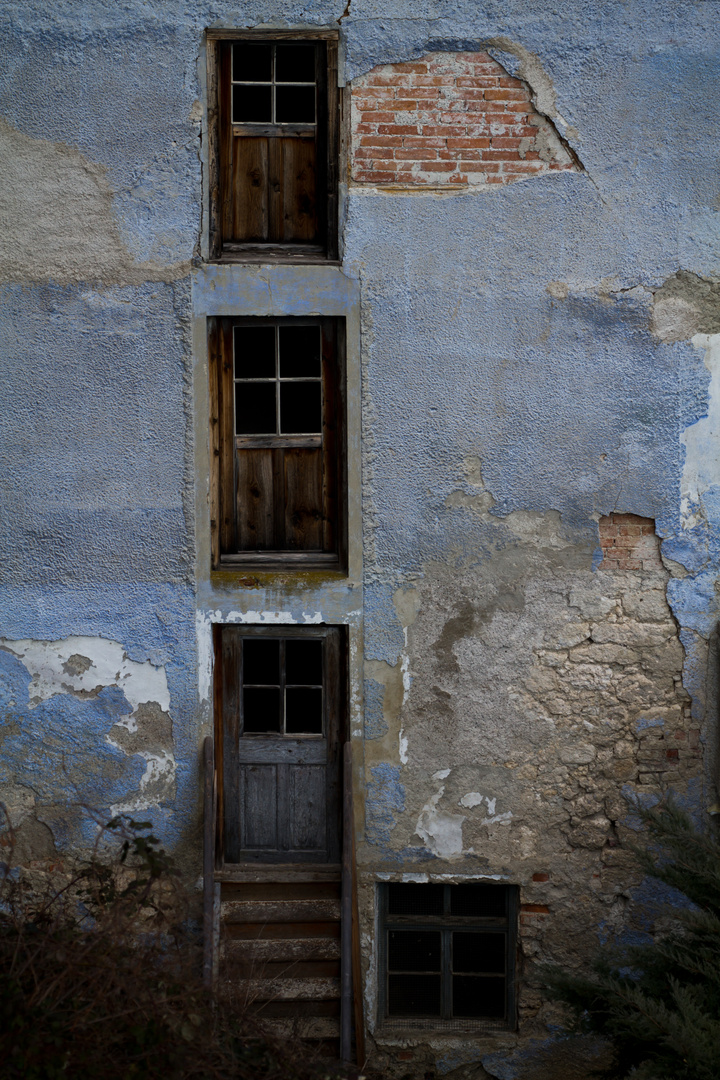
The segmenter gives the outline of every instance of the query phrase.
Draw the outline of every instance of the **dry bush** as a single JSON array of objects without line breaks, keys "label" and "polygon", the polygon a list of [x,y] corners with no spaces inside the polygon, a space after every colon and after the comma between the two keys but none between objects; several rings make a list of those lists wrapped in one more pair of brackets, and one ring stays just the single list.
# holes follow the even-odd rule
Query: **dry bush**
[{"label": "dry bush", "polygon": [[0,836],[7,861],[0,864],[0,1077],[16,1080],[127,1080],[197,1078],[252,1080],[334,1080],[348,1073],[316,1058],[302,1045],[272,1040],[258,1029],[252,1017],[228,1002],[213,1000],[200,981],[202,943],[192,911],[198,901],[184,884],[147,824],[122,816],[102,828],[94,853],[71,873],[29,871],[12,865],[13,836],[10,824]]}]

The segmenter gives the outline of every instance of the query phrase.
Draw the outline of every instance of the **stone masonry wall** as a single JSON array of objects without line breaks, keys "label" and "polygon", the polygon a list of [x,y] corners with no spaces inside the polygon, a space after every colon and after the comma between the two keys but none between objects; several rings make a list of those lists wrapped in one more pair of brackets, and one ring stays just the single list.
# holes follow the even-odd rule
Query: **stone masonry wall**
[{"label": "stone masonry wall", "polygon": [[352,83],[352,178],[356,183],[378,185],[477,185],[506,183],[550,171],[576,168],[574,161],[550,122],[533,108],[528,85],[511,75],[485,52],[429,53],[419,61],[378,66]]}]

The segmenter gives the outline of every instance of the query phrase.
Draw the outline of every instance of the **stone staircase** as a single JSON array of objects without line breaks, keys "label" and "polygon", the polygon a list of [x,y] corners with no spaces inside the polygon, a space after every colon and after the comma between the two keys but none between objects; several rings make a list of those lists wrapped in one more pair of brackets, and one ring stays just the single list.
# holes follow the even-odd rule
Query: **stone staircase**
[{"label": "stone staircase", "polygon": [[338,868],[309,871],[266,868],[243,871],[244,880],[228,880],[228,875],[219,875],[219,981],[229,986],[266,1028],[282,1037],[299,1037],[312,1043],[319,1051],[339,1057],[340,1015],[340,912],[341,878]]}]

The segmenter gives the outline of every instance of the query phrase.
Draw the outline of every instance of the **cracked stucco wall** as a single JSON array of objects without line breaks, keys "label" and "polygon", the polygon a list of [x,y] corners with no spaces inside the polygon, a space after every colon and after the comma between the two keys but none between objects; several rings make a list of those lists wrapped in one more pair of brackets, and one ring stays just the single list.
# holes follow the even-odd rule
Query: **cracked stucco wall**
[{"label": "cracked stucco wall", "polygon": [[[157,830],[177,850],[198,838],[198,744],[209,723],[208,627],[212,621],[323,618],[353,623],[352,664],[358,666],[364,612],[367,739],[355,738],[367,1004],[373,1021],[373,888],[382,875],[486,876],[522,884],[524,955],[582,957],[596,938],[640,933],[618,807],[624,784],[654,790],[668,778],[698,812],[715,797],[717,700],[716,585],[720,560],[720,429],[717,361],[720,203],[716,156],[716,4],[561,1],[550,7],[521,0],[335,0],[183,4],[10,0],[0,14],[0,143],[0,267],[5,400],[0,453],[3,545],[0,563],[3,791],[26,829],[26,851],[44,856],[85,840],[78,806],[95,792],[110,806],[137,799],[150,755],[173,761],[147,799]],[[208,26],[335,26],[341,20],[343,82],[438,51],[485,51],[530,87],[537,110],[550,119],[584,167],[472,194],[409,196],[344,189],[342,272],[331,289],[311,268],[263,268],[261,301],[237,267],[216,274],[194,264],[207,223],[202,194],[203,29]],[[303,581],[210,582],[199,543],[205,513],[202,433],[203,321],[207,313],[284,314],[319,312],[340,293],[349,296],[363,393],[362,512],[364,582]],[[447,1075],[470,1058],[502,1078],[554,1076],[543,1004],[528,983],[521,1006],[546,1074],[514,1037],[474,1044],[445,1037],[418,1051],[418,1070]],[[602,568],[597,522],[617,510],[654,520],[664,562],[622,575]],[[128,659],[88,682],[51,664],[52,693],[39,703],[19,643],[45,643],[61,665],[117,649]],[[123,690],[123,662],[166,680],[168,699],[156,691],[136,704]],[[360,735],[359,678],[351,685],[354,733]]]}]

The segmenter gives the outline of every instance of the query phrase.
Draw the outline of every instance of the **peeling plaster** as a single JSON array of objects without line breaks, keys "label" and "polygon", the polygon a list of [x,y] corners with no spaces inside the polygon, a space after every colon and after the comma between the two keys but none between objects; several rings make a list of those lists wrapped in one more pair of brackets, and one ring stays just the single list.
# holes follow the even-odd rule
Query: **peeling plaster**
[{"label": "peeling plaster", "polygon": [[165,667],[131,660],[120,643],[102,638],[78,636],[56,641],[14,640],[0,639],[0,648],[19,659],[32,677],[28,687],[28,708],[34,710],[54,697],[68,695],[86,703],[95,699],[108,687],[118,687],[130,708],[105,734],[107,742],[127,755],[140,757],[146,764],[137,791],[112,807],[112,812],[141,810],[171,800],[175,794],[176,763],[173,751],[173,735],[170,714],[170,698]]},{"label": "peeling plaster", "polygon": [[[451,858],[463,854],[462,826],[467,817],[437,810],[446,788],[445,784],[440,784],[438,789],[425,804],[418,819],[415,832],[421,838],[432,853],[441,858]],[[444,769],[433,773],[433,779],[440,781],[447,779],[451,774],[451,769]]]},{"label": "peeling plaster", "polygon": [[164,267],[153,262],[138,262],[126,246],[122,238],[106,168],[89,160],[76,147],[23,134],[0,117],[0,281],[51,281],[62,284],[83,281],[124,284],[138,284],[145,281],[174,281],[190,272],[189,260]]},{"label": "peeling plaster", "polygon": [[693,347],[704,352],[704,365],[710,373],[707,415],[686,429],[680,437],[685,449],[681,494],[681,508],[683,529],[690,530],[700,523],[706,515],[703,509],[704,496],[710,492],[720,493],[720,333],[710,334],[695,334],[692,338]]}]

